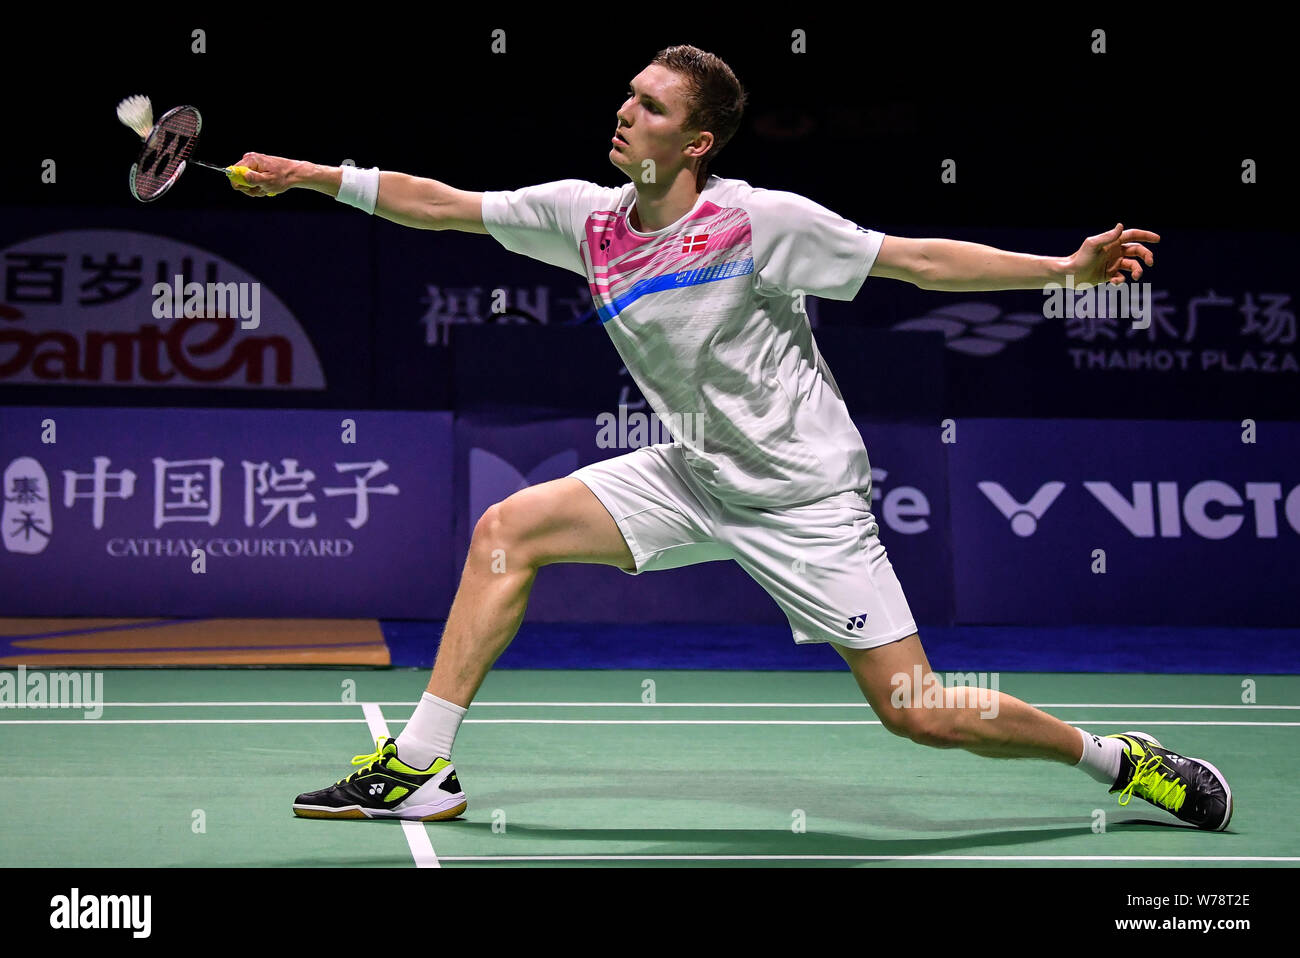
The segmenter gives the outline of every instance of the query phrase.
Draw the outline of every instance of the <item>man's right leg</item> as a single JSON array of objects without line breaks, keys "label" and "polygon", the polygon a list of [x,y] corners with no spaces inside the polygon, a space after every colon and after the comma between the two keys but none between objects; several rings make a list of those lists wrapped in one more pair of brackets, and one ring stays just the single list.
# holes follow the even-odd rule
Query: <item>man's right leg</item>
[{"label": "man's right leg", "polygon": [[364,767],[333,786],[298,796],[293,806],[296,816],[310,818],[409,818],[428,821],[454,818],[466,809],[467,801],[450,760],[451,746],[461,719],[491,667],[513,639],[522,620],[536,571],[544,565],[561,562],[609,564],[634,572],[636,562],[612,516],[582,481],[568,477],[527,488],[490,507],[477,522],[462,577],[448,617],[429,686],[396,742],[380,742],[377,752],[353,760]]},{"label": "man's right leg", "polygon": [[517,634],[536,574],[543,565],[561,562],[608,564],[632,572],[635,560],[613,518],[587,486],[577,479],[566,477],[527,488],[488,508],[475,527],[462,577],[450,611],[427,691],[433,695],[467,709],[491,667]]}]

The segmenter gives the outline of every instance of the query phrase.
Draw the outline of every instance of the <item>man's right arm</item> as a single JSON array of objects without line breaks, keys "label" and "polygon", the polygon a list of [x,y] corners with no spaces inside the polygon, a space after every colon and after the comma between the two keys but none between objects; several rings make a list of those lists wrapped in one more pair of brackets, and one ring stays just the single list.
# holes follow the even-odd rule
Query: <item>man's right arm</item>
[{"label": "man's right arm", "polygon": [[[419,229],[452,230],[475,233],[488,233],[482,217],[482,193],[455,189],[439,181],[391,171],[381,171],[375,214],[400,225]],[[245,155],[239,164],[249,167],[248,188],[231,181],[236,190],[253,196],[264,196],[296,187],[310,189],[334,197],[338,195],[342,180],[341,168],[251,153]]]}]

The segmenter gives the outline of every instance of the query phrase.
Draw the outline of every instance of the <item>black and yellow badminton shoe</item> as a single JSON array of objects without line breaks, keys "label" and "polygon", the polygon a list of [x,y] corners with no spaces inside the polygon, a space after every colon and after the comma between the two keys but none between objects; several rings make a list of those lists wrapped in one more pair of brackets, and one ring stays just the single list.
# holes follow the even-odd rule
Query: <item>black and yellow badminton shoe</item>
[{"label": "black and yellow badminton shoe", "polygon": [[1155,739],[1146,733],[1131,731],[1106,737],[1120,739],[1125,751],[1119,775],[1110,792],[1120,792],[1119,804],[1123,806],[1134,795],[1170,812],[1183,821],[1205,830],[1225,830],[1233,815],[1233,801],[1230,787],[1218,769],[1204,760],[1184,757],[1165,748]]},{"label": "black and yellow badminton shoe", "polygon": [[395,739],[376,737],[378,748],[374,753],[354,757],[351,764],[363,766],[346,778],[324,789],[299,795],[293,805],[294,814],[299,817],[329,819],[402,819],[422,821],[436,821],[454,818],[467,810],[467,799],[461,788],[453,765],[447,759],[439,758],[428,768],[423,770],[413,768],[399,761]]}]

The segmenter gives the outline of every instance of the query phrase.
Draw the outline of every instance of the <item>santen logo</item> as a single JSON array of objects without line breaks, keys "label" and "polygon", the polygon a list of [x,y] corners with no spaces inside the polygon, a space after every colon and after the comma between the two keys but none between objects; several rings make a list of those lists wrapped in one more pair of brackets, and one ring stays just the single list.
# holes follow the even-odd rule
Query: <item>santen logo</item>
[{"label": "santen logo", "polygon": [[3,249],[4,281],[0,289],[0,380],[7,384],[172,388],[289,389],[325,389],[325,376],[313,346],[299,320],[273,290],[236,264],[207,249],[161,236],[125,230],[70,230],[24,239]]},{"label": "santen logo", "polygon": [[[1278,538],[1283,522],[1300,535],[1300,483],[1287,490],[1280,481],[1246,482],[1237,485],[1211,478],[1187,486],[1174,481],[1133,481],[1125,492],[1109,481],[1086,481],[1081,484],[1093,501],[1135,538],[1180,538],[1185,528],[1198,537],[1211,540],[1227,539],[1243,531],[1261,539]],[[978,488],[1011,524],[1012,532],[1021,537],[1033,536],[1045,514],[1067,487],[1065,482],[1051,481],[1041,486],[1027,502],[1021,503],[996,481],[979,481]]]}]

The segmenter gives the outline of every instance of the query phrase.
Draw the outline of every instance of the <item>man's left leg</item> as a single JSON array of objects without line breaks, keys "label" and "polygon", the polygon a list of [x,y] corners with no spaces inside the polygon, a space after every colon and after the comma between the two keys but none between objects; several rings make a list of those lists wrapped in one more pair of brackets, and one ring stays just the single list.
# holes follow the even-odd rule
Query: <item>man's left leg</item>
[{"label": "man's left leg", "polygon": [[1226,829],[1234,809],[1226,778],[1207,761],[1179,756],[1142,731],[1100,736],[1078,729],[994,688],[946,687],[930,670],[911,611],[878,534],[878,525],[863,494],[844,493],[811,503],[774,510],[724,506],[715,524],[719,540],[732,548],[738,562],[777,601],[789,619],[794,640],[802,644],[830,642],[848,662],[857,683],[886,728],[919,743],[941,748],[962,748],[987,757],[1047,759],[1075,765],[1127,801],[1134,794],[1204,830]]},{"label": "man's left leg", "polygon": [[1050,759],[1075,765],[1120,794],[1122,806],[1133,793],[1185,821],[1205,830],[1226,830],[1233,813],[1232,793],[1223,775],[1212,764],[1172,752],[1146,733],[1132,732],[1098,737],[1068,724],[994,688],[948,687],[932,672],[917,633],[898,641],[862,650],[831,643],[848,664],[860,689],[886,729],[920,744],[938,748],[960,748],[986,757]]},{"label": "man's left leg", "polygon": [[1078,765],[1083,753],[1083,738],[1076,728],[1009,695],[990,688],[946,688],[932,672],[917,633],[899,641],[866,650],[832,645],[847,662],[860,689],[886,729],[920,744],[938,748],[961,748],[986,757],[1047,759]]}]

